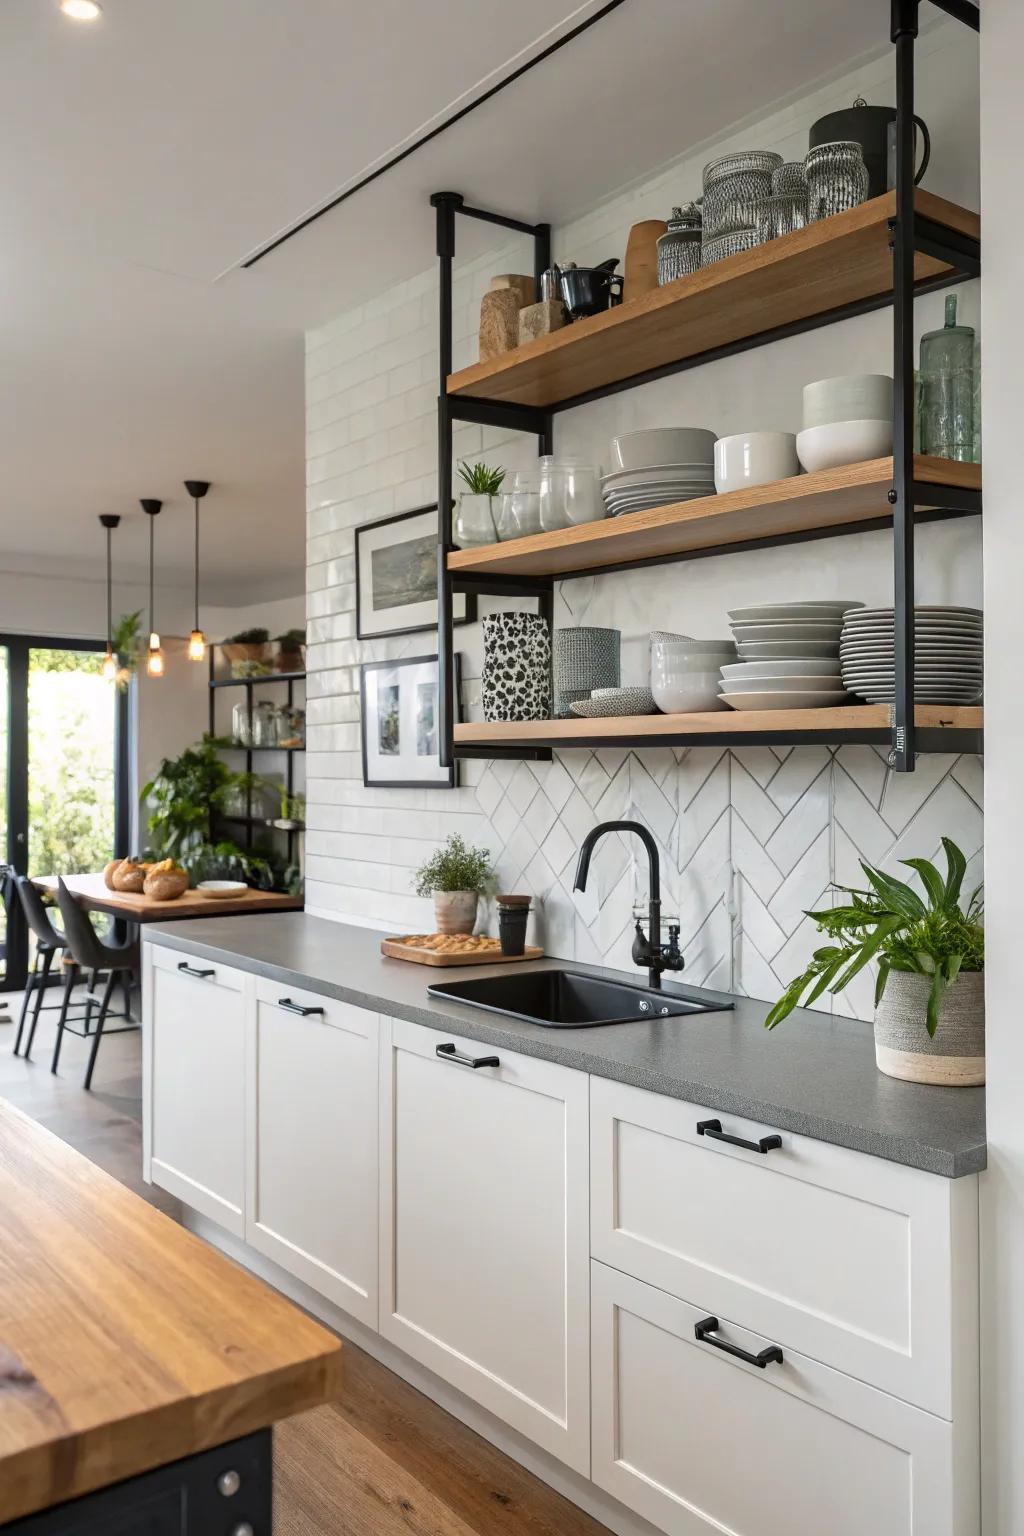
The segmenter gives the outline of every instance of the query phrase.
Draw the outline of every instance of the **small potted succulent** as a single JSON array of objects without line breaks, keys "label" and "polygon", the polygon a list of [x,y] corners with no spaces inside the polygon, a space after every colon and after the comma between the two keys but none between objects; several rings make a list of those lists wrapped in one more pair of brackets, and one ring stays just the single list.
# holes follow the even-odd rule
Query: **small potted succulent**
[{"label": "small potted succulent", "polygon": [[277,670],[282,673],[299,672],[304,671],[306,634],[304,629],[293,628],[276,637],[275,643],[277,648],[276,655]]},{"label": "small potted succulent", "polygon": [[968,1086],[985,1082],[984,959],[983,905],[980,885],[963,903],[960,898],[967,859],[950,839],[942,837],[947,866],[945,877],[929,860],[917,858],[900,861],[918,873],[925,893],[922,897],[907,884],[862,862],[869,889],[838,887],[849,899],[845,904],[807,914],[833,942],[817,950],[804,973],[793,981],[768,1015],[764,1025],[771,1030],[802,1002],[809,1007],[826,991],[839,993],[870,960],[877,963],[874,1028],[877,1067],[885,1074],[919,1083]]},{"label": "small potted succulent", "polygon": [[455,517],[453,535],[455,543],[463,548],[484,545],[495,542],[498,538],[493,499],[498,493],[505,477],[505,471],[500,468],[493,469],[482,463],[471,465],[463,462],[458,465],[459,475],[468,489],[461,491]]},{"label": "small potted succulent", "polygon": [[222,645],[225,657],[231,665],[232,675],[238,677],[266,675],[271,669],[268,662],[270,637],[267,628],[254,627],[227,638]]},{"label": "small potted succulent", "polygon": [[422,897],[433,895],[437,932],[472,934],[475,926],[479,897],[488,890],[494,878],[488,849],[469,847],[459,835],[452,833],[441,848],[423,863],[415,873],[415,893]]}]

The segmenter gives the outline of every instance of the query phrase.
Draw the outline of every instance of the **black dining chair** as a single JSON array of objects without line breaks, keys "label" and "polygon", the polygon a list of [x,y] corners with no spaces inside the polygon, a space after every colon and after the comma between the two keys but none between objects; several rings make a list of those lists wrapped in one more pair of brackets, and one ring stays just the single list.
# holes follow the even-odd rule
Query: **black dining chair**
[{"label": "black dining chair", "polygon": [[23,1033],[33,992],[35,997],[24,1057],[29,1059],[50,971],[56,955],[62,955],[67,942],[64,936],[54,927],[38,890],[26,876],[16,874],[15,882],[25,919],[36,940],[36,960],[25,990],[13,1054],[19,1055]]},{"label": "black dining chair", "polygon": [[56,1073],[72,993],[79,971],[108,972],[107,979],[99,1005],[99,1012],[84,1082],[85,1090],[90,1088],[96,1060],[115,985],[119,976],[125,981],[127,993],[128,972],[138,972],[140,965],[140,946],[137,938],[122,946],[109,946],[99,939],[86,912],[79,905],[63,881],[58,879],[57,896],[72,964],[69,968],[59,1017],[51,1071]]}]

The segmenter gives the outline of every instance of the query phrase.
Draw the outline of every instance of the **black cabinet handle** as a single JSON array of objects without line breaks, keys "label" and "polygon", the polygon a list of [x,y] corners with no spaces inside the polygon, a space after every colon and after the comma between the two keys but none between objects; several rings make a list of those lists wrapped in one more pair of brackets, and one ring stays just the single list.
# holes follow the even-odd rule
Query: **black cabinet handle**
[{"label": "black cabinet handle", "polygon": [[277,1006],[284,1010],[291,1012],[303,1017],[326,1014],[323,1006],[304,1006],[295,1002],[288,997],[278,999]]},{"label": "black cabinet handle", "polygon": [[695,1338],[700,1342],[706,1343],[732,1356],[760,1369],[764,1369],[769,1363],[783,1363],[783,1354],[781,1348],[776,1345],[769,1346],[755,1354],[714,1336],[719,1327],[719,1320],[712,1315],[697,1322],[694,1328]]},{"label": "black cabinet handle", "polygon": [[189,975],[198,979],[207,979],[216,975],[216,971],[212,968],[204,969],[191,966],[186,962],[179,962],[177,968],[179,972]]},{"label": "black cabinet handle", "polygon": [[734,1136],[723,1131],[721,1121],[717,1119],[698,1122],[696,1128],[698,1134],[752,1151],[764,1154],[771,1150],[780,1149],[783,1145],[781,1137],[777,1134],[763,1137],[757,1142]]},{"label": "black cabinet handle", "polygon": [[443,1059],[475,1069],[486,1067],[500,1067],[499,1057],[493,1055],[475,1058],[459,1052],[454,1043],[436,1045],[436,1055]]}]

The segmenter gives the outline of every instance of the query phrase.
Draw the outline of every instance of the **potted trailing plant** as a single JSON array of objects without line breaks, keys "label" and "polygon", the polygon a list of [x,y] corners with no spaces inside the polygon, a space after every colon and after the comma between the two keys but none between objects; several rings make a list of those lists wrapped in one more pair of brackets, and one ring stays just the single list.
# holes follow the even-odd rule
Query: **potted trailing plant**
[{"label": "potted trailing plant", "polygon": [[471,465],[463,462],[458,465],[459,476],[468,488],[460,493],[454,526],[454,540],[462,548],[494,543],[498,538],[493,502],[505,478],[505,471],[499,468],[493,469],[482,463]]},{"label": "potted trailing plant", "polygon": [[140,624],[142,609],[123,615],[114,627],[111,638],[111,650],[117,661],[116,685],[122,692],[126,690],[132,677],[136,673],[140,654]]},{"label": "potted trailing plant", "polygon": [[967,863],[962,851],[945,836],[946,877],[928,859],[901,860],[919,874],[924,897],[903,882],[862,862],[869,889],[838,887],[850,900],[833,908],[807,913],[833,942],[817,950],[805,971],[791,983],[765,1019],[766,1028],[775,1028],[797,1005],[811,1006],[826,990],[837,993],[870,961],[877,961],[874,1028],[877,1066],[885,1074],[915,1082],[961,1086],[982,1084],[985,1079],[983,906],[980,886],[962,903],[961,890]]},{"label": "potted trailing plant", "polygon": [[232,675],[240,677],[265,675],[270,671],[269,660],[269,632],[266,628],[254,627],[227,638],[222,645],[225,656],[231,665]]},{"label": "potted trailing plant", "polygon": [[442,933],[472,933],[475,925],[479,896],[485,893],[494,878],[488,849],[469,847],[459,835],[452,833],[441,848],[423,863],[415,873],[416,894],[422,897],[433,895],[437,930]]},{"label": "potted trailing plant", "polygon": [[275,643],[277,647],[276,663],[278,671],[283,673],[304,671],[305,662],[305,629],[293,628],[276,637]]}]

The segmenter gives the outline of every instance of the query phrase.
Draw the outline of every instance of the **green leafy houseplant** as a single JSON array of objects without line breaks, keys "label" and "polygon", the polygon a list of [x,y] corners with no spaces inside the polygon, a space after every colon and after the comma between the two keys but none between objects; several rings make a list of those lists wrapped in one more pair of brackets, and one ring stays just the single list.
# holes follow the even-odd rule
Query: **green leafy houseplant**
[{"label": "green leafy houseplant", "polygon": [[470,848],[458,834],[451,834],[441,848],[420,865],[415,874],[415,889],[418,896],[424,897],[439,892],[471,892],[477,895],[485,894],[493,877],[489,851],[483,848]]},{"label": "green leafy houseplant", "polygon": [[269,630],[265,628],[255,627],[240,632],[227,638],[223,644],[254,646],[266,645],[270,640]]},{"label": "green leafy houseplant", "polygon": [[945,878],[929,860],[914,858],[900,861],[919,875],[925,892],[924,899],[905,883],[862,862],[870,890],[836,886],[850,898],[846,904],[807,913],[833,942],[817,950],[805,971],[791,983],[766,1017],[765,1028],[772,1029],[801,1004],[811,1006],[826,991],[839,993],[874,958],[878,964],[875,1003],[878,1008],[892,973],[915,973],[930,979],[924,1023],[929,1037],[934,1037],[945,993],[961,973],[981,972],[984,967],[983,905],[980,885],[961,906],[961,890],[966,867],[964,854],[950,839],[942,837],[947,866]]},{"label": "green leafy houseplant", "polygon": [[141,652],[140,625],[142,609],[122,615],[114,627],[111,637],[111,650],[117,660],[118,666],[116,681],[118,688],[124,691],[137,669]]},{"label": "green leafy houseplant", "polygon": [[493,469],[481,462],[470,466],[464,461],[458,465],[459,475],[471,493],[490,496],[497,495],[505,478],[505,470],[500,468]]}]

